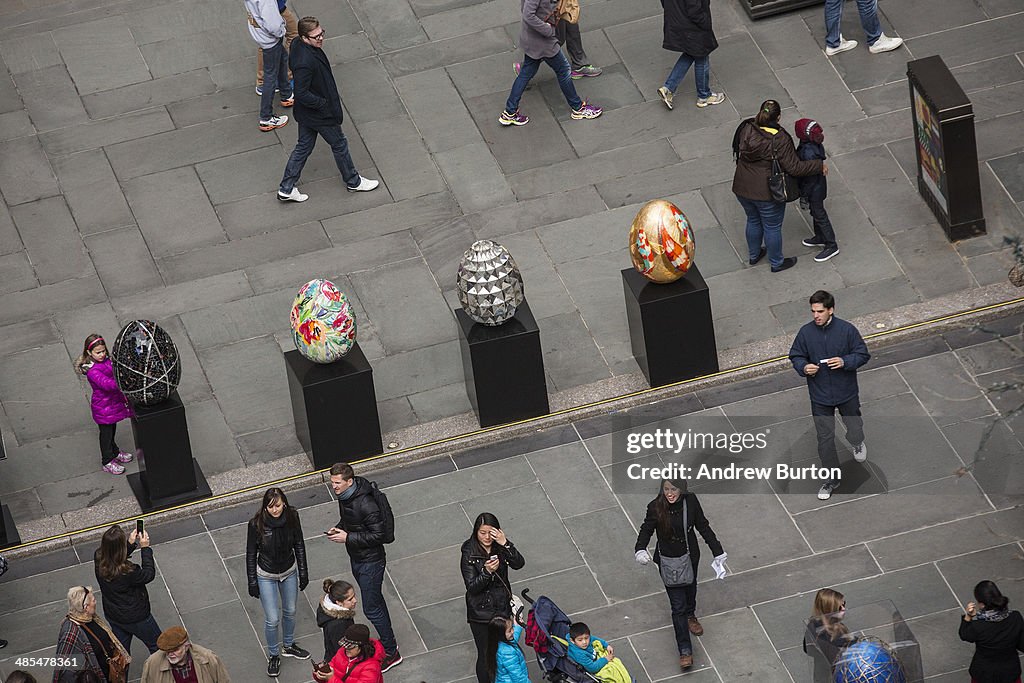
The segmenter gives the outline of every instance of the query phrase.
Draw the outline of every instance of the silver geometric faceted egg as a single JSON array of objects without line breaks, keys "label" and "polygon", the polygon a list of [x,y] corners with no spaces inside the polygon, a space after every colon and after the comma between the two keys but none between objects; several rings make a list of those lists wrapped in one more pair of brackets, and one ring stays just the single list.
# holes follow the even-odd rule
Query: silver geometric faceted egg
[{"label": "silver geometric faceted egg", "polygon": [[497,326],[511,319],[524,299],[524,289],[521,275],[512,256],[504,246],[490,240],[478,240],[467,250],[459,264],[456,283],[460,304],[471,319],[484,325]]}]

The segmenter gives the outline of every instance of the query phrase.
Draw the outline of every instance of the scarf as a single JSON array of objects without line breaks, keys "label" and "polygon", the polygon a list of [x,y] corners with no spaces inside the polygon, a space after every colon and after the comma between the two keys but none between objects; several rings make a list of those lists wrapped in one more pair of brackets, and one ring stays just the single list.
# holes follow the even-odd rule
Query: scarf
[{"label": "scarf", "polygon": [[979,612],[975,615],[974,619],[981,621],[996,622],[1005,620],[1009,615],[1009,610],[1005,608],[1001,610],[991,609],[987,609]]}]

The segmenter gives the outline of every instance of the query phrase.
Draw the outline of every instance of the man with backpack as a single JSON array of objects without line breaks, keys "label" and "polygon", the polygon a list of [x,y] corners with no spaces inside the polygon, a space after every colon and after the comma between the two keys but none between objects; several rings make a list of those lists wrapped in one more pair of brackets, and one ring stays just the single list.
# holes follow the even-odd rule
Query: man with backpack
[{"label": "man with backpack", "polygon": [[379,489],[376,483],[355,475],[352,467],[347,463],[336,463],[330,469],[330,483],[339,503],[340,519],[336,526],[326,532],[329,541],[345,544],[350,558],[353,576],[359,586],[364,613],[375,627],[385,651],[382,673],[402,662],[382,589],[386,565],[385,544],[394,542],[394,516],[386,497]]}]

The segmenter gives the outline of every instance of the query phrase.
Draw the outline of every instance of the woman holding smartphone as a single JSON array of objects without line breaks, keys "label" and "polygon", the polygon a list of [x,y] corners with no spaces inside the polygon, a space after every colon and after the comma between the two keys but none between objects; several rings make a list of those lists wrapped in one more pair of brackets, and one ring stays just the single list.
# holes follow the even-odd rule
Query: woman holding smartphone
[{"label": "woman holding smartphone", "polygon": [[[103,612],[114,634],[126,650],[130,651],[133,636],[138,638],[144,643],[151,654],[157,651],[157,639],[162,630],[152,615],[150,602],[146,585],[155,579],[156,569],[148,533],[143,530],[141,518],[131,533],[126,535],[121,526],[113,525],[104,533],[99,547],[94,553],[94,569],[102,599]],[[136,549],[140,549],[141,565],[130,562],[129,558]]]},{"label": "woman holding smartphone", "polygon": [[460,568],[466,587],[467,618],[477,650],[476,671],[478,683],[490,683],[487,662],[487,651],[490,621],[497,616],[508,618],[513,617],[510,602],[512,595],[507,569],[520,570],[525,564],[524,558],[506,536],[494,514],[483,512],[476,518],[472,535],[462,544]]}]

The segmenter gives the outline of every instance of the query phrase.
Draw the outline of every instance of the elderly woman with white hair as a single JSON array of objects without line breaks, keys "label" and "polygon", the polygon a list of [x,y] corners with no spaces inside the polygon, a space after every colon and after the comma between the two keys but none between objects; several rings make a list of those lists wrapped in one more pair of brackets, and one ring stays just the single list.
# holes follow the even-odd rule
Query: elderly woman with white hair
[{"label": "elderly woman with white hair", "polygon": [[[60,627],[56,652],[57,660],[74,658],[79,660],[75,668],[89,670],[95,673],[103,683],[124,683],[130,657],[106,623],[96,615],[96,596],[89,586],[76,586],[69,589],[67,595],[68,613]],[[74,683],[78,672],[73,668],[55,668],[53,683]]]}]

